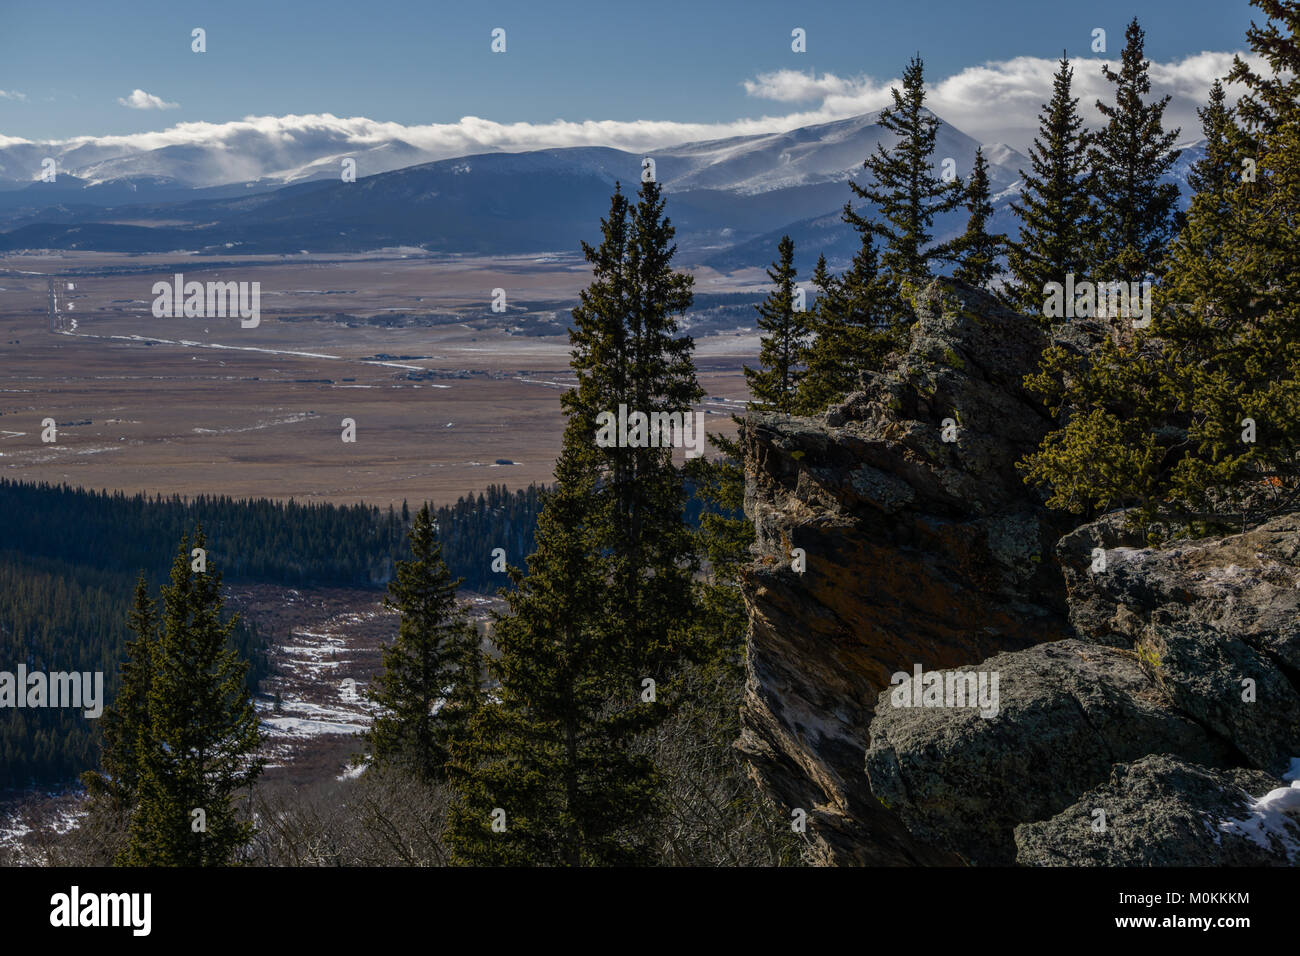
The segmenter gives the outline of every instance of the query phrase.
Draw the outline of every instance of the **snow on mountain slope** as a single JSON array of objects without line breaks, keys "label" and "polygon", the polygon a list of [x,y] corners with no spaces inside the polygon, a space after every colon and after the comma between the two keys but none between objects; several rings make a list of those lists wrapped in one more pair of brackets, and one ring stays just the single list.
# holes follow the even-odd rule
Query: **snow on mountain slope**
[{"label": "snow on mountain slope", "polygon": [[[364,177],[443,159],[399,138],[379,138],[360,144],[343,128],[323,122],[290,132],[253,127],[226,134],[220,141],[204,144],[170,145],[144,150],[122,143],[76,140],[61,144],[15,143],[0,147],[0,185],[28,185],[39,180],[44,157],[54,158],[60,175],[76,176],[91,187],[126,178],[159,180],[196,188],[248,183],[270,185],[339,177],[341,160],[348,156],[356,161],[358,176]],[[878,124],[878,112],[773,134],[760,134],[671,146],[647,153],[656,159],[658,178],[674,191],[697,189],[725,190],[745,195],[836,180],[857,169],[877,144],[891,138]],[[632,153],[597,146],[532,151],[559,156],[609,175]],[[967,169],[977,143],[947,124],[940,130],[937,157],[952,156]],[[1013,166],[1018,154],[1004,146],[1005,162]]]},{"label": "snow on mountain slope", "polygon": [[[147,253],[180,248],[214,252],[237,248],[242,252],[357,251],[406,245],[447,253],[501,254],[575,249],[578,239],[594,240],[614,182],[632,192],[640,178],[643,154],[606,147],[571,147],[519,152],[495,152],[410,164],[422,151],[403,141],[376,142],[359,157],[335,141],[300,143],[293,136],[253,137],[251,151],[214,158],[208,147],[167,146],[136,157],[104,157],[102,144],[71,152],[85,178],[64,175],[54,184],[33,183],[0,191],[0,249],[74,248]],[[878,112],[789,131],[683,144],[649,152],[669,198],[682,260],[732,268],[768,264],[783,233],[795,239],[801,271],[811,267],[804,257],[824,250],[834,269],[848,260],[858,243],[838,215],[846,201],[860,208],[845,181],[864,177],[863,160],[894,139],[879,123]],[[1015,236],[1019,224],[1009,208],[1021,189],[1020,171],[1030,169],[1030,159],[1003,143],[986,145],[994,209],[991,228]],[[945,122],[938,128],[932,166],[937,176],[950,159],[956,176],[968,177],[979,142]],[[1204,148],[1190,143],[1168,177],[1186,191],[1186,174]],[[948,239],[964,226],[964,209],[935,222],[935,240]],[[0,170],[31,156],[29,143],[0,148]],[[187,184],[235,174],[260,173],[263,178],[200,188]],[[336,174],[342,158],[357,158],[358,181],[345,185]],[[366,163],[399,167],[373,174]],[[288,186],[263,175],[272,167]],[[154,228],[152,221],[166,219],[173,225]]]}]

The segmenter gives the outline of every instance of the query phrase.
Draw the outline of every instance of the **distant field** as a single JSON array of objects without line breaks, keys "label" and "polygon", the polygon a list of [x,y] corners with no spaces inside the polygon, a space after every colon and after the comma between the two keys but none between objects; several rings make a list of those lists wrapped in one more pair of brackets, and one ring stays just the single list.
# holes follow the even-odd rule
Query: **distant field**
[{"label": "distant field", "polygon": [[[494,483],[516,487],[550,480],[563,422],[558,397],[571,380],[564,311],[590,277],[577,257],[494,259],[251,257],[214,263],[193,257],[66,254],[0,257],[0,474],[10,478],[136,491],[395,503],[428,499],[444,502]],[[729,415],[746,396],[741,364],[756,362],[758,339],[751,333],[710,334],[708,323],[743,315],[746,307],[733,307],[720,318],[700,315],[696,354],[712,431],[733,432]],[[242,329],[238,319],[154,318],[152,286],[179,271],[189,280],[261,282],[261,324]],[[697,273],[697,294],[755,292],[761,274],[725,275]],[[49,329],[47,278],[57,276],[61,307],[54,332]],[[57,443],[41,443],[41,420],[49,416],[59,423]],[[490,312],[494,288],[506,290],[507,313]],[[343,418],[356,420],[356,443],[340,441]]]}]

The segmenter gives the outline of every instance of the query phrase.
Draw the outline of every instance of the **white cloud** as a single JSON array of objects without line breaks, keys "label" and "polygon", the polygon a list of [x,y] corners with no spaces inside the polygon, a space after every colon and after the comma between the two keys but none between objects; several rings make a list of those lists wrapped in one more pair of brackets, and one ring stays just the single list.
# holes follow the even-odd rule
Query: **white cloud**
[{"label": "white cloud", "polygon": [[15,91],[7,91],[0,88],[0,99],[6,99],[22,101],[26,101],[27,97],[26,94]]},{"label": "white cloud", "polygon": [[[368,172],[482,152],[514,152],[559,147],[604,146],[642,152],[687,142],[777,132],[871,112],[891,103],[889,90],[900,80],[808,74],[785,70],[757,75],[741,84],[751,97],[804,107],[721,123],[690,123],[650,120],[598,120],[501,123],[469,115],[450,123],[411,126],[361,117],[339,117],[329,113],[279,116],[250,116],[227,122],[184,122],[163,130],[114,136],[76,137],[44,144],[60,157],[76,149],[79,174],[95,179],[143,169],[164,173],[171,167],[154,169],[139,154],[169,146],[205,147],[187,170],[197,184],[247,181],[263,176],[306,176],[341,157],[376,150],[365,163]],[[1036,134],[1040,106],[1049,99],[1057,60],[1020,57],[971,66],[932,84],[927,102],[940,117],[983,143],[1002,142],[1023,150]],[[1204,104],[1210,84],[1230,68],[1232,53],[1202,52],[1168,63],[1153,63],[1150,71],[1154,94],[1173,96],[1166,114],[1166,128],[1181,126],[1183,142],[1201,138],[1195,108]],[[1074,95],[1079,98],[1085,121],[1094,126],[1102,122],[1094,101],[1112,97],[1112,86],[1101,76],[1101,59],[1075,59]],[[122,103],[140,109],[175,107],[139,89]],[[0,134],[0,149],[28,142]]]},{"label": "white cloud", "polygon": [[[1022,150],[1031,142],[1038,128],[1038,112],[1051,95],[1052,79],[1060,63],[1055,59],[1019,57],[972,66],[930,85],[926,102],[935,113],[976,139],[986,142],[1004,141]],[[785,117],[796,125],[831,121],[882,108],[892,102],[890,87],[901,85],[900,79],[877,80],[866,76],[842,78],[830,73],[819,77],[790,70],[762,74],[742,84],[748,96],[780,102],[798,102],[819,99],[821,103],[807,111]],[[1206,51],[1167,63],[1151,63],[1150,72],[1153,96],[1172,96],[1164,117],[1166,129],[1181,127],[1183,141],[1201,138],[1197,107],[1204,105],[1214,79],[1224,76],[1232,65],[1233,53]],[[1073,59],[1073,90],[1086,124],[1100,126],[1102,119],[1094,104],[1099,98],[1108,103],[1113,97],[1113,85],[1100,73],[1103,62],[1118,71],[1118,61],[1089,58]],[[1241,55],[1258,69],[1266,69],[1260,57]],[[1240,90],[1228,87],[1229,98],[1234,101]]]},{"label": "white cloud", "polygon": [[[743,85],[747,94],[754,97],[782,102],[800,102],[813,99],[847,95],[863,95],[871,89],[871,80],[864,78],[842,79],[832,74],[824,74],[818,79],[814,73],[806,74],[792,70],[781,70],[760,75],[754,79],[744,81]],[[888,84],[874,89],[877,95],[887,94]]]},{"label": "white cloud", "polygon": [[118,97],[119,104],[130,108],[143,110],[154,109],[162,110],[179,108],[179,104],[166,102],[161,98],[137,88],[127,98]]}]

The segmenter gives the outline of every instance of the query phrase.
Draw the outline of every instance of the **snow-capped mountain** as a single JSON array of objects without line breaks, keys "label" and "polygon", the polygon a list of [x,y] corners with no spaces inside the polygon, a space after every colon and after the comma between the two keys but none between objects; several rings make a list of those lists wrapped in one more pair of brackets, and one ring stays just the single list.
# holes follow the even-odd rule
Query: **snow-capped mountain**
[{"label": "snow-capped mountain", "polygon": [[[489,153],[411,164],[421,150],[399,140],[376,143],[359,157],[331,141],[273,143],[254,137],[240,150],[171,146],[132,155],[107,156],[103,146],[73,148],[62,157],[76,173],[0,193],[0,249],[69,248],[140,252],[187,249],[219,254],[359,251],[392,246],[419,246],[431,251],[484,254],[577,251],[579,240],[595,241],[615,181],[634,191],[648,155],[668,196],[683,263],[731,268],[769,263],[782,233],[795,238],[798,268],[805,273],[821,251],[835,265],[847,261],[857,243],[838,213],[852,197],[845,181],[863,175],[862,160],[894,138],[873,113],[785,132],[682,144],[642,154],[599,146]],[[1009,208],[1030,160],[1004,143],[984,148],[994,195],[994,228],[1014,233],[1017,226]],[[956,175],[968,176],[979,143],[947,123],[938,130],[934,160],[936,174],[950,161]],[[0,175],[32,161],[30,143],[0,148]],[[945,239],[964,226],[964,211],[936,221],[936,239]],[[344,183],[338,175],[343,154],[357,159],[358,180]],[[1184,153],[1172,178],[1181,183],[1200,151],[1194,146]],[[367,162],[397,167],[367,175]]]},{"label": "snow-capped mountain", "polygon": [[[360,141],[346,121],[324,122],[299,123],[290,130],[273,124],[242,123],[210,141],[145,149],[131,141],[77,140],[61,143],[13,143],[0,147],[0,190],[40,185],[43,160],[54,159],[60,176],[76,177],[88,191],[120,181],[156,181],[174,187],[197,189],[236,186],[280,186],[320,179],[338,179],[343,158],[353,158],[362,177],[457,157],[438,154],[395,136],[375,133]],[[857,167],[886,132],[878,125],[878,112],[779,133],[749,135],[669,146],[646,152],[657,159],[659,179],[676,190],[715,189],[752,194],[836,180]],[[964,166],[972,158],[975,142],[947,124],[940,129],[937,157],[951,156]],[[536,152],[565,152],[574,163],[588,162],[605,171],[608,149],[578,147]],[[1020,158],[1009,146],[991,147],[989,161],[1013,168]]]}]

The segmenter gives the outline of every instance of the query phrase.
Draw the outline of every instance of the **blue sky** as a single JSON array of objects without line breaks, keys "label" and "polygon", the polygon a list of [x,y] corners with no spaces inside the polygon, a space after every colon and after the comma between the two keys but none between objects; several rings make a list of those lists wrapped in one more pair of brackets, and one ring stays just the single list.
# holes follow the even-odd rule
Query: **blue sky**
[{"label": "blue sky", "polygon": [[[1046,0],[907,2],[676,2],[482,2],[455,4],[409,0],[320,0],[312,3],[236,0],[207,2],[74,0],[62,4],[10,3],[0,21],[0,136],[35,140],[142,133],[198,121],[217,124],[250,116],[327,113],[407,125],[448,124],[470,114],[500,123],[548,123],[558,119],[724,124],[747,118],[813,111],[822,103],[816,88],[803,100],[764,94],[789,87],[753,82],[786,71],[855,81],[869,106],[875,85],[896,77],[914,50],[925,56],[928,78],[936,82],[990,62],[1057,57],[1062,49],[1088,59],[1092,28],[1108,30],[1108,56],[1118,54],[1127,21],[1136,13],[1147,31],[1149,59],[1170,64],[1202,51],[1239,51],[1254,10],[1243,0],[1101,0],[1063,4]],[[176,108],[136,110],[120,103],[138,89]],[[494,56],[488,48],[492,27],[507,29],[507,53]],[[190,30],[198,25],[207,29],[207,53],[190,52]],[[808,53],[792,53],[789,33],[796,26],[807,30]]]}]

